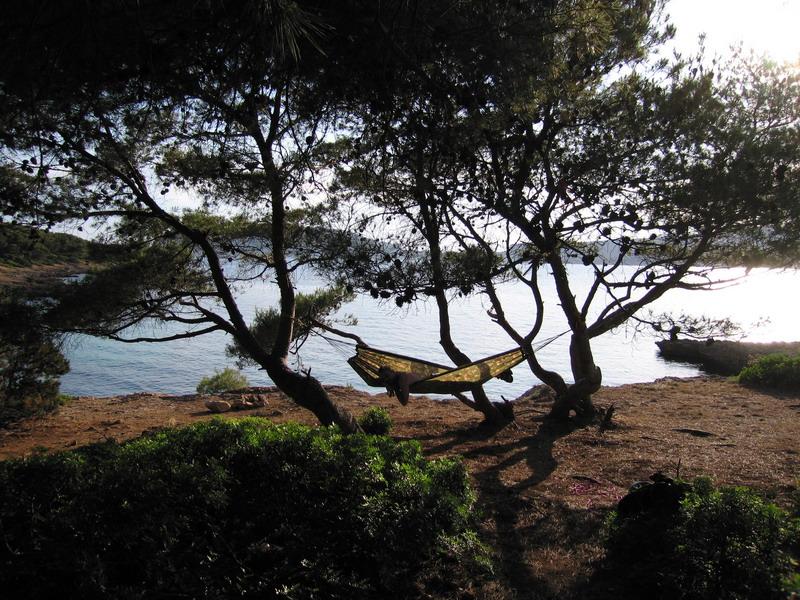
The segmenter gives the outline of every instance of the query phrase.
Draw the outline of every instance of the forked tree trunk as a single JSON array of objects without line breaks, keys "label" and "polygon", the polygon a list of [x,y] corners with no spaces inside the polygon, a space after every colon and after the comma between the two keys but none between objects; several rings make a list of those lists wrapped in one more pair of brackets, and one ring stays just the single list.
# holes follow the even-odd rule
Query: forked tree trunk
[{"label": "forked tree trunk", "polygon": [[[453,363],[460,367],[468,364],[472,361],[455,344],[452,338],[449,313],[449,306],[443,289],[439,286],[435,294],[438,310],[440,337],[440,345]],[[489,399],[481,385],[476,385],[470,391],[474,401],[468,404],[473,409],[483,414],[485,421],[490,424],[501,424],[507,422],[508,418]],[[437,249],[436,255],[433,262],[435,271],[437,266],[441,269]],[[463,397],[459,398],[463,403]]]},{"label": "forked tree trunk", "polygon": [[[441,273],[442,269],[440,252],[437,243],[430,243],[434,280],[440,284],[436,286],[435,295],[438,311],[440,338],[440,344],[450,360],[457,366],[463,366],[473,362],[456,345],[452,338],[448,302],[441,282],[443,278]],[[473,409],[483,414],[485,421],[490,424],[501,424],[507,422],[508,418],[489,399],[481,385],[476,385],[470,390],[474,402],[467,404]]]},{"label": "forked tree trunk", "polygon": [[571,289],[568,275],[559,251],[550,252],[548,262],[552,269],[553,278],[561,306],[572,333],[569,350],[571,367],[574,383],[566,385],[566,389],[557,389],[557,397],[550,414],[551,418],[566,419],[574,411],[579,419],[585,420],[592,419],[596,412],[590,396],[601,387],[602,377],[600,369],[595,365],[584,315],[577,305],[575,297]]},{"label": "forked tree trunk", "polygon": [[322,425],[338,425],[344,433],[354,433],[361,430],[356,420],[349,411],[337,405],[330,397],[320,381],[310,375],[295,371],[287,365],[285,356],[277,356],[264,350],[249,330],[238,312],[238,307],[236,307],[239,327],[231,331],[252,359],[262,366],[274,384],[294,402],[312,412]]},{"label": "forked tree trunk", "polygon": [[278,388],[297,404],[311,411],[323,425],[337,424],[345,433],[354,433],[361,430],[354,417],[345,409],[336,405],[329,396],[320,382],[309,374],[298,373],[290,368],[286,362],[289,344],[287,340],[291,339],[295,302],[294,291],[285,268],[281,272],[285,277],[278,279],[281,290],[281,315],[279,333],[282,332],[282,343],[268,352],[259,344],[247,325],[225,279],[219,258],[206,237],[194,234],[204,251],[217,289],[230,317],[230,323],[220,323],[226,331],[234,335],[242,347],[254,361],[261,365]]},{"label": "forked tree trunk", "polygon": [[556,419],[567,419],[573,411],[580,420],[591,420],[597,413],[592,401],[592,395],[599,390],[602,382],[602,374],[599,368],[594,363],[593,357],[588,336],[583,332],[573,333],[570,344],[570,358],[572,371],[575,383],[566,385],[566,389],[559,390],[549,416]]},{"label": "forked tree trunk", "polygon": [[278,128],[283,112],[283,94],[278,92],[271,107],[269,128],[266,138],[261,130],[256,109],[242,123],[257,144],[268,180],[272,218],[271,229],[271,248],[276,281],[280,292],[280,317],[273,347],[269,354],[263,351],[246,327],[240,334],[248,340],[244,345],[256,361],[264,367],[272,381],[297,404],[311,411],[323,425],[337,424],[346,434],[361,431],[358,423],[348,411],[334,403],[320,382],[308,374],[299,373],[289,368],[286,361],[293,334],[296,304],[295,292],[288,265],[286,242],[286,216],[284,179],[274,161],[273,145],[278,137]]}]

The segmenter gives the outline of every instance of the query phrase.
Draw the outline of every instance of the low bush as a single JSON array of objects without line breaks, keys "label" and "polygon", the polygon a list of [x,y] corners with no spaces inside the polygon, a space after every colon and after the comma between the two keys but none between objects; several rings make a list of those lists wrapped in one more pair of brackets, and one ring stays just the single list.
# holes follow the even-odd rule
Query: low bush
[{"label": "low bush", "polygon": [[374,406],[369,408],[359,417],[358,422],[364,432],[368,434],[379,435],[385,435],[389,433],[393,424],[389,413],[381,407]]},{"label": "low bush", "polygon": [[740,372],[739,380],[742,384],[795,391],[800,391],[800,355],[790,356],[783,354],[770,354],[759,358]]},{"label": "low bush", "polygon": [[624,518],[617,511],[609,518],[606,556],[602,569],[613,597],[699,600],[724,598],[729,599],[785,599],[798,585],[795,575],[800,544],[800,526],[797,520],[748,489],[728,487],[716,488],[706,479],[684,486],[685,495],[672,511],[660,506]]},{"label": "low bush", "polygon": [[78,451],[0,462],[0,589],[10,598],[218,598],[229,597],[342,598],[419,597],[427,594],[425,583],[464,585],[457,575],[485,562],[485,552],[469,526],[474,500],[463,465],[455,460],[426,461],[418,444],[362,435],[344,436],[334,429],[312,429],[297,425],[274,425],[252,418],[233,422],[217,420],[178,430],[168,430],[121,445],[109,442]]},{"label": "low bush", "polygon": [[236,369],[226,368],[221,371],[215,371],[214,375],[202,378],[195,391],[202,394],[212,394],[244,388],[249,385],[248,381],[245,375]]}]

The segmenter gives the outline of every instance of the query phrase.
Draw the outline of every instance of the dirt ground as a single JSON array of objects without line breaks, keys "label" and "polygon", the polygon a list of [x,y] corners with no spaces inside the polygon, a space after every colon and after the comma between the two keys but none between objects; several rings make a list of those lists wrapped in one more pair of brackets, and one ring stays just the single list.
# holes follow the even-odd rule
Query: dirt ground
[{"label": "dirt ground", "polygon": [[[405,408],[384,394],[372,395],[341,387],[329,388],[332,396],[357,415],[373,404],[387,408],[394,422],[393,437],[418,440],[429,457],[460,455],[467,465],[479,496],[483,536],[496,549],[496,576],[466,597],[497,598],[572,597],[581,581],[591,575],[591,561],[602,553],[597,540],[604,515],[632,484],[658,471],[689,478],[708,474],[718,483],[754,486],[784,503],[798,484],[800,444],[800,396],[754,391],[719,376],[688,379],[666,378],[650,383],[604,388],[595,396],[598,406],[614,405],[614,428],[601,432],[597,426],[557,425],[539,420],[549,407],[545,395],[524,397],[516,403],[517,422],[498,430],[481,426],[479,415],[457,401],[436,401],[416,396]],[[0,460],[38,452],[64,450],[107,439],[122,441],[156,428],[179,426],[213,417],[203,405],[209,396],[174,396],[154,393],[103,398],[77,397],[51,415],[25,420],[0,430]],[[222,418],[258,415],[276,422],[295,421],[314,424],[314,417],[272,388],[250,389],[267,400],[265,408],[225,413]]]},{"label": "dirt ground", "polygon": [[34,292],[50,289],[65,277],[77,273],[85,273],[95,264],[87,261],[70,262],[38,265],[27,267],[12,267],[0,264],[0,288],[11,289],[17,288]]}]

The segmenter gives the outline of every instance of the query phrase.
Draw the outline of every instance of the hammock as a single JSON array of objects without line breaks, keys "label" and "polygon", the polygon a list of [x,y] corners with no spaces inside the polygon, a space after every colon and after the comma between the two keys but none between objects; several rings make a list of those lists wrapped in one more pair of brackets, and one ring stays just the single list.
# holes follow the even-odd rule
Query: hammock
[{"label": "hammock", "polygon": [[383,387],[387,385],[385,378],[381,377],[380,370],[385,367],[395,374],[410,375],[413,380],[409,381],[408,390],[413,393],[422,393],[453,394],[462,393],[493,378],[498,377],[508,381],[512,380],[510,369],[525,360],[525,353],[520,349],[509,350],[463,366],[454,368],[393,353],[361,346],[356,346],[356,355],[348,359],[348,363],[361,378],[370,386]]}]

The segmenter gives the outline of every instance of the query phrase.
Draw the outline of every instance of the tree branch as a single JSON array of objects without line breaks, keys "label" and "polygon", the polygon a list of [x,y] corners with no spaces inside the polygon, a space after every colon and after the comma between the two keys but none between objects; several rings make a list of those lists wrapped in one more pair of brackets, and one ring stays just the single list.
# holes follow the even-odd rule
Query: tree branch
[{"label": "tree branch", "polygon": [[110,339],[125,343],[131,343],[148,342],[153,343],[166,342],[197,337],[215,331],[223,329],[216,325],[204,329],[163,337],[148,337],[124,338],[114,335],[105,336]]}]

